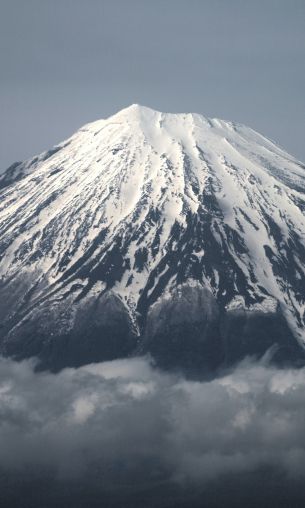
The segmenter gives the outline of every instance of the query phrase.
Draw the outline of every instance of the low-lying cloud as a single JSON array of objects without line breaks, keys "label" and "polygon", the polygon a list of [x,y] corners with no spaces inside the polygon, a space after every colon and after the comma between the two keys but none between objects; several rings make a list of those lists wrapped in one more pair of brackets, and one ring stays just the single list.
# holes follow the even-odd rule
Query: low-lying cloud
[{"label": "low-lying cloud", "polygon": [[251,472],[263,467],[278,468],[289,477],[305,477],[305,370],[279,370],[259,364],[243,363],[234,372],[208,382],[195,382],[161,372],[152,367],[148,359],[131,359],[97,364],[75,369],[67,369],[58,374],[35,373],[31,362],[16,363],[10,360],[0,359],[0,470],[11,472],[38,468],[50,471],[58,478],[80,478],[91,468],[98,468],[99,475],[106,484],[120,478],[123,482],[165,478],[181,484],[185,482],[209,482],[229,473]]}]

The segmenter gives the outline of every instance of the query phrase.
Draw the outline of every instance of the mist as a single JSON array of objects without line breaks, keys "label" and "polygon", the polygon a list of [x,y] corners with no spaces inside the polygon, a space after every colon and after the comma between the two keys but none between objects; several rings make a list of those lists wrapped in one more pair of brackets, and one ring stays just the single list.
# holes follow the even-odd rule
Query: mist
[{"label": "mist", "polygon": [[[169,487],[175,491],[210,489],[214,481],[225,486],[228,478],[241,481],[248,475],[259,475],[264,471],[271,471],[280,479],[281,485],[302,481],[305,476],[305,389],[305,370],[278,370],[262,363],[243,362],[233,371],[211,381],[195,382],[157,370],[146,357],[90,365],[76,369],[66,369],[57,374],[35,371],[35,363],[29,360],[19,363],[6,359],[0,359],[0,486],[6,502],[5,506],[10,506],[10,500],[14,498],[17,506],[31,506],[21,504],[15,489],[13,497],[8,484],[12,478],[26,479],[39,490],[42,478],[62,485],[77,485],[89,483],[98,489],[97,499],[114,489],[116,493],[136,488],[139,493],[142,488]],[[162,504],[158,499],[159,506],[172,506],[169,501]]]}]

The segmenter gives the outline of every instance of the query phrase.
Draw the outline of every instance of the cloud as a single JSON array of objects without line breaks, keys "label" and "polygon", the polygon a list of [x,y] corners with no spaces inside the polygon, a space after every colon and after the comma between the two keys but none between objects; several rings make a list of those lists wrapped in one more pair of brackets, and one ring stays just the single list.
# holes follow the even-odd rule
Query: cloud
[{"label": "cloud", "polygon": [[228,474],[250,473],[266,467],[281,470],[288,478],[305,477],[305,370],[279,370],[259,364],[243,363],[231,373],[208,382],[194,382],[156,370],[147,359],[139,358],[97,364],[75,369],[66,369],[58,374],[35,373],[32,362],[17,363],[6,359],[0,359],[0,470],[11,473],[33,470],[47,470],[58,478],[82,478],[91,470],[98,471],[98,477],[107,485],[120,479],[124,482],[166,480],[182,485],[187,483],[200,484],[220,479]]}]

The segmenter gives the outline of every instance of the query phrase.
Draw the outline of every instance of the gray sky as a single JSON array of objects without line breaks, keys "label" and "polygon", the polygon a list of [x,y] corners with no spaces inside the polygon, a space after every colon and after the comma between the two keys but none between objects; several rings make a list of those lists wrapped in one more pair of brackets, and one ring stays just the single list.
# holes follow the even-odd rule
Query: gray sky
[{"label": "gray sky", "polygon": [[297,0],[42,0],[0,0],[0,130],[0,171],[16,160],[21,160],[36,154],[69,136],[84,123],[107,116],[135,102],[161,110],[174,112],[191,111],[244,123],[254,128],[277,142],[294,155],[305,162],[305,0]]}]

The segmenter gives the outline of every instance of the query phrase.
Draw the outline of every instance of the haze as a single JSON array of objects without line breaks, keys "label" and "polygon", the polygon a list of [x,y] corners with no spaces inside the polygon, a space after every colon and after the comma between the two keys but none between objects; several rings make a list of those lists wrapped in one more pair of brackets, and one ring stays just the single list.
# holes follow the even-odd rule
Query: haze
[{"label": "haze", "polygon": [[304,134],[305,120],[305,4],[303,0],[225,1],[174,0],[147,2],[140,0],[85,1],[75,0],[55,0],[51,2],[36,0],[1,0],[0,28],[1,58],[1,93],[0,172],[13,162],[33,156],[67,137],[86,122],[111,115],[118,110],[135,102],[168,112],[194,111],[212,117],[218,117],[246,124],[274,140],[300,160],[305,160]]}]

